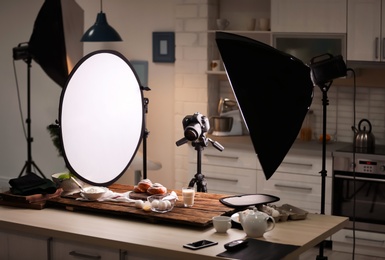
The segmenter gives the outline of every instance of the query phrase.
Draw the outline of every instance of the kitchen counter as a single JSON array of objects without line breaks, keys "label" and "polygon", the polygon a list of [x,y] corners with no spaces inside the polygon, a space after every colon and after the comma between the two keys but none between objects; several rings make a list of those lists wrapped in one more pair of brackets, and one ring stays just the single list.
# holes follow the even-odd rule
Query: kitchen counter
[{"label": "kitchen counter", "polygon": [[[82,243],[88,243],[100,247],[125,250],[153,259],[193,259],[224,259],[215,256],[224,251],[224,243],[245,237],[245,233],[241,230],[232,228],[225,234],[216,233],[212,226],[203,230],[181,226],[152,223],[140,220],[102,214],[93,214],[82,212],[75,212],[50,208],[38,210],[0,206],[0,230],[28,233],[33,235],[50,237]],[[274,229],[258,240],[295,245],[300,246],[284,259],[296,259],[299,255],[322,241],[344,227],[349,219],[342,217],[313,214],[309,214],[305,220],[281,222],[277,223]],[[184,244],[202,239],[217,241],[218,245],[194,251],[181,247]],[[195,214],[192,207],[191,214]]]},{"label": "kitchen counter", "polygon": [[[239,149],[255,153],[253,145],[251,139],[249,135],[237,136],[214,136],[210,135],[209,137],[215,141],[217,141],[225,147],[225,149],[228,148]],[[307,141],[302,141],[297,139],[294,143],[288,153],[305,153],[311,155],[317,155],[322,156],[322,143],[314,140],[306,142]],[[326,148],[327,156],[331,156],[331,153],[334,151],[350,144],[346,142],[333,142],[331,143],[327,143]]]}]

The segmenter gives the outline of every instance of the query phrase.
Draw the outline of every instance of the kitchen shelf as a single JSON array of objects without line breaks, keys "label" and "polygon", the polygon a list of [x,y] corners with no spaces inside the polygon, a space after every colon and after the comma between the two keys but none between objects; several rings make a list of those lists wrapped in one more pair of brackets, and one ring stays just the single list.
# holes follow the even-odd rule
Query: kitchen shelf
[{"label": "kitchen shelf", "polygon": [[253,30],[209,30],[208,33],[214,33],[219,31],[228,33],[239,34],[271,34],[271,31],[267,31]]}]

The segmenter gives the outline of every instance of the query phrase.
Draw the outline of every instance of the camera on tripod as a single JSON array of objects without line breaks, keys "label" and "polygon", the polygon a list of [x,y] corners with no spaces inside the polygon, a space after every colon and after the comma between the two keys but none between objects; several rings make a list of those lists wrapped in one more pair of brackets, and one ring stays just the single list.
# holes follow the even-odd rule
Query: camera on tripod
[{"label": "camera on tripod", "polygon": [[184,134],[185,138],[189,141],[195,141],[199,138],[200,138],[202,134],[206,133],[210,128],[209,119],[205,116],[199,113],[194,113],[193,115],[189,115],[184,118],[182,122],[184,129]]},{"label": "camera on tripod", "polygon": [[207,183],[204,176],[201,172],[201,155],[202,151],[208,144],[209,141],[213,146],[220,151],[223,151],[224,148],[221,144],[206,137],[205,133],[210,129],[209,120],[207,117],[199,113],[195,113],[192,115],[185,116],[185,117],[182,121],[184,132],[184,137],[177,141],[175,145],[179,146],[191,141],[193,146],[197,152],[197,172],[190,182],[188,187],[194,187],[195,182],[197,185],[197,192],[207,192]]}]

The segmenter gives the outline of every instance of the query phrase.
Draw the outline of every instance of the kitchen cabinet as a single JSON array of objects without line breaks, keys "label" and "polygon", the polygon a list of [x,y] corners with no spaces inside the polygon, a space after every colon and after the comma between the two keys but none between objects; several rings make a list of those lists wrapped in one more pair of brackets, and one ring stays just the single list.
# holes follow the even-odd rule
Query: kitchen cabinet
[{"label": "kitchen cabinet", "polygon": [[347,0],[271,0],[271,30],[274,32],[290,32],[313,33],[346,33],[346,8]]},{"label": "kitchen cabinet", "polygon": [[49,247],[51,239],[47,237],[41,236],[37,236],[25,233],[19,232],[4,231],[0,231],[0,240],[1,246],[0,255],[0,259],[7,259],[11,260],[24,259],[37,259],[42,260],[47,259],[51,259],[49,255]]},{"label": "kitchen cabinet", "polygon": [[347,60],[358,61],[375,61],[377,62],[385,60],[385,53],[384,49],[385,39],[385,0],[348,0],[348,7],[347,48]]},{"label": "kitchen cabinet", "polygon": [[[356,254],[360,254],[370,256],[385,257],[385,234],[379,233],[360,231],[355,231],[355,250]],[[353,230],[343,229],[332,235],[333,245],[333,251],[347,252],[351,254],[353,242]]]},{"label": "kitchen cabinet", "polygon": [[[270,11],[271,5],[270,0],[239,0],[235,1],[231,0],[221,0],[217,1],[218,5],[218,18],[226,19],[230,22],[226,30],[239,31],[250,31],[259,30],[259,21],[261,18],[270,19]],[[216,23],[216,19],[214,19],[212,29],[217,29]]]},{"label": "kitchen cabinet", "polygon": [[78,243],[78,242],[59,239],[53,239],[52,244],[52,253],[53,259],[57,260],[82,259],[93,259],[120,260],[120,251],[116,249],[112,249],[98,246],[90,245],[83,243]]},{"label": "kitchen cabinet", "polygon": [[[202,173],[206,179],[208,192],[223,194],[238,194],[257,193],[257,156],[253,153],[237,149],[226,149],[221,152],[212,147],[207,147],[202,153]],[[195,149],[191,149],[190,154],[189,171],[191,174],[191,178],[193,178],[197,171],[197,158]]]},{"label": "kitchen cabinet", "polygon": [[8,243],[7,234],[5,232],[1,231],[0,232],[0,259],[7,259],[8,257]]},{"label": "kitchen cabinet", "polygon": [[220,99],[219,90],[220,81],[227,80],[223,65],[221,71],[211,71],[211,60],[220,60],[220,55],[215,40],[215,33],[217,29],[216,20],[218,18],[228,19],[230,25],[224,30],[220,30],[222,31],[239,35],[254,39],[269,45],[272,45],[272,36],[271,31],[261,31],[258,27],[258,22],[260,18],[270,19],[270,0],[261,0],[257,1],[253,0],[241,0],[237,1],[227,0],[216,1],[217,5],[216,10],[210,18],[209,21],[207,35],[207,61],[208,91],[208,108],[207,115],[210,116],[217,115],[217,105]]},{"label": "kitchen cabinet", "polygon": [[[279,204],[290,204],[313,213],[320,213],[321,205],[321,174],[319,173],[322,169],[322,158],[318,156],[309,155],[305,153],[294,154],[289,152],[272,177],[267,181],[258,162],[257,189],[258,193],[275,195],[280,198]],[[328,176],[326,177],[325,208],[325,214],[331,214],[331,174],[332,160],[330,156],[326,161]]]}]

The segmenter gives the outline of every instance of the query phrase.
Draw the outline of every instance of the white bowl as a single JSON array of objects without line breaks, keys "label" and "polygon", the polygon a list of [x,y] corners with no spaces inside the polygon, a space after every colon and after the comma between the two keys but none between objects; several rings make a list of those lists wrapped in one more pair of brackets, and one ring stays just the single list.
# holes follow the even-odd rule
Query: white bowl
[{"label": "white bowl", "polygon": [[[62,195],[69,195],[80,192],[80,190],[76,183],[72,180],[69,178],[64,178],[66,179],[60,178],[58,176],[70,174],[69,173],[63,172],[59,173],[56,173],[51,176],[51,177],[53,181],[57,186],[58,187],[63,189],[63,191]],[[84,183],[77,179],[78,182],[82,185],[84,185]]]},{"label": "white bowl", "polygon": [[84,190],[84,192],[81,192],[81,195],[88,199],[88,200],[93,201],[100,199],[106,192],[107,191],[106,188],[102,187],[95,186],[92,186],[83,188]]}]

